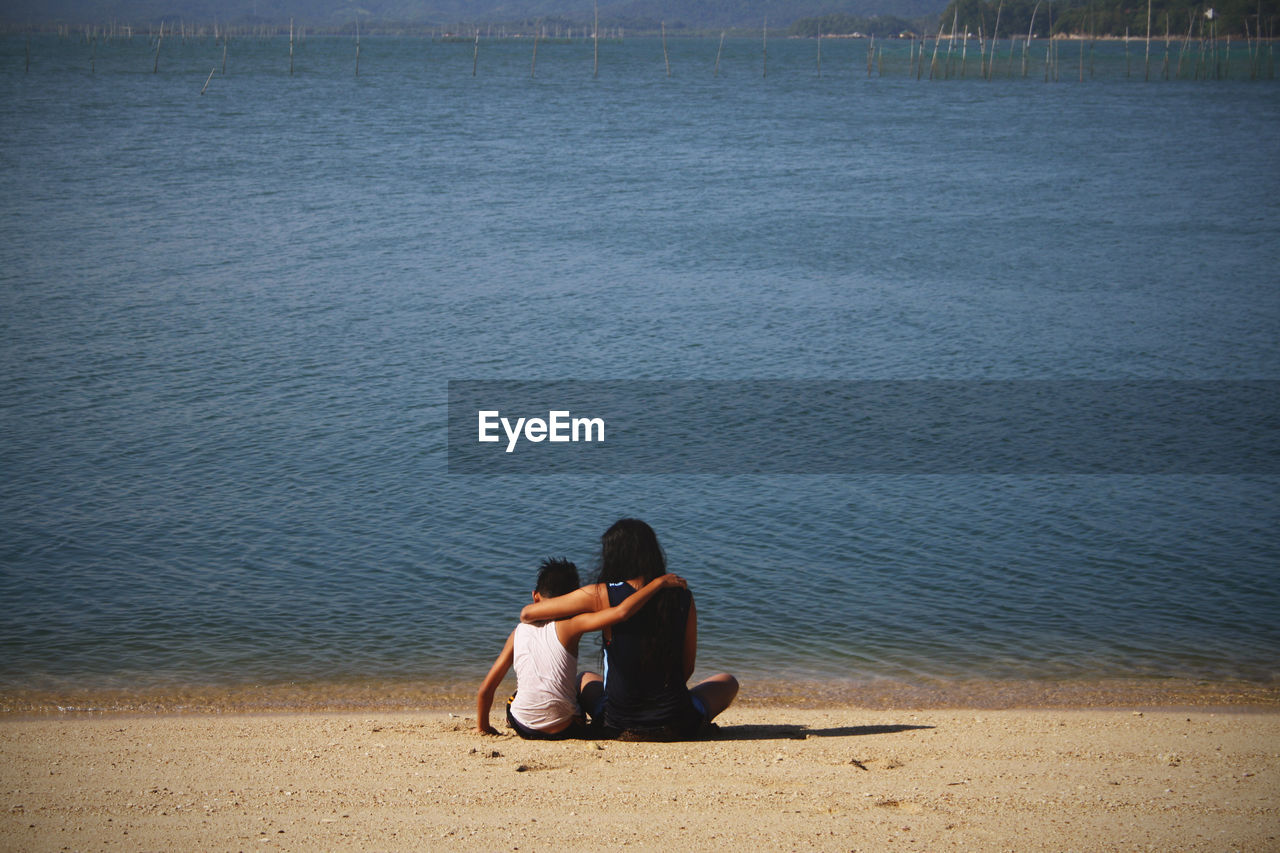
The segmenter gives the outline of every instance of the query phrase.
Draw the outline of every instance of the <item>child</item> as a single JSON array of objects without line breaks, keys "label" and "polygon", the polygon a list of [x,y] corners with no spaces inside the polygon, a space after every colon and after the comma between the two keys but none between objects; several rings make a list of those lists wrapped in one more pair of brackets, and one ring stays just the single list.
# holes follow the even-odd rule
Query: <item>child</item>
[{"label": "child", "polygon": [[[616,606],[552,622],[516,625],[482,684],[477,694],[477,732],[487,734],[499,733],[488,723],[495,690],[514,663],[517,677],[517,692],[507,704],[507,720],[516,733],[525,738],[554,739],[585,735],[585,719],[579,705],[579,683],[577,665],[579,642],[582,635],[626,620],[663,587],[686,586],[682,578],[668,573],[655,579]],[[577,566],[564,559],[547,559],[541,564],[533,597],[534,603],[564,594],[579,588]],[[581,683],[599,682],[599,676],[584,672]]]}]

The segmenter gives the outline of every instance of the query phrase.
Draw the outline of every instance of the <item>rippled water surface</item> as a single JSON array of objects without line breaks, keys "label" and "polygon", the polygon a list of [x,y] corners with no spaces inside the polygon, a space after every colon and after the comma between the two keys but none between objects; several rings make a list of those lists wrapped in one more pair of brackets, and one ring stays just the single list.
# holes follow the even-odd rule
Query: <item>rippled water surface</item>
[{"label": "rippled water surface", "polygon": [[450,476],[444,454],[448,379],[1003,379],[1273,379],[1280,375],[1280,91],[1273,82],[1126,79],[1118,44],[1104,48],[1095,79],[1014,77],[917,82],[895,44],[882,73],[867,77],[864,42],[824,43],[821,77],[809,42],[771,41],[767,78],[755,40],[729,41],[714,77],[715,40],[673,41],[669,78],[656,39],[606,43],[594,78],[590,43],[541,44],[534,77],[530,43],[364,39],[358,78],[349,40],[311,38],[300,44],[290,77],[286,41],[231,40],[224,74],[220,42],[164,40],[157,68],[147,39],[97,44],[42,38],[2,40],[0,54],[0,686],[220,684],[343,678],[479,679],[509,629],[543,555],[567,554],[588,571],[600,532],[622,514],[648,519],[699,600],[701,670],[729,669],[750,677],[893,679],[1159,677],[1275,679],[1280,652],[1280,502],[1276,476],[673,476]]}]

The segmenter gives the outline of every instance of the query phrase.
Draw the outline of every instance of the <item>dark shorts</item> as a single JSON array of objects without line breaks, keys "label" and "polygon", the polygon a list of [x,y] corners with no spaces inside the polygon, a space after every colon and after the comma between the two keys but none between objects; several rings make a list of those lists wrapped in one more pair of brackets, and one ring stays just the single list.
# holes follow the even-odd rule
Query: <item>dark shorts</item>
[{"label": "dark shorts", "polygon": [[690,694],[691,705],[689,710],[673,721],[665,725],[649,728],[637,728],[619,729],[605,725],[605,735],[622,741],[643,742],[666,742],[697,739],[713,728],[707,719],[706,709],[695,695]]},{"label": "dark shorts", "polygon": [[568,727],[558,732],[549,733],[530,728],[519,722],[511,712],[511,704],[515,694],[507,701],[506,718],[509,725],[521,738],[533,740],[559,740],[590,737],[585,721],[580,718],[575,718]]}]

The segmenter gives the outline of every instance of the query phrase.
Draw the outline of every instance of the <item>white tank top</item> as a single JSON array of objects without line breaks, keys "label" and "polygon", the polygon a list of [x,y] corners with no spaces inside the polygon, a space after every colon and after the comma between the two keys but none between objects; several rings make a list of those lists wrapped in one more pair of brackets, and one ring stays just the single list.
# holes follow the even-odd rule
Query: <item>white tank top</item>
[{"label": "white tank top", "polygon": [[577,698],[577,657],[570,654],[559,641],[554,621],[542,625],[518,624],[515,630],[513,662],[517,678],[517,693],[510,707],[512,715],[522,724],[533,729],[541,730],[561,725],[579,713]]}]

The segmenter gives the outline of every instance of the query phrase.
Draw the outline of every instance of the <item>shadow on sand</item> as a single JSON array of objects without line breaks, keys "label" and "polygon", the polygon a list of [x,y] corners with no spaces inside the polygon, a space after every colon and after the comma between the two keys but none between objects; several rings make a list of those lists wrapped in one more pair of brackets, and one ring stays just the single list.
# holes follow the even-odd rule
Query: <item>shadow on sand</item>
[{"label": "shadow on sand", "polygon": [[787,739],[800,740],[812,737],[844,737],[898,733],[908,731],[934,728],[934,726],[901,724],[893,725],[849,726],[815,729],[796,724],[719,726],[709,739],[716,740],[758,740]]}]

